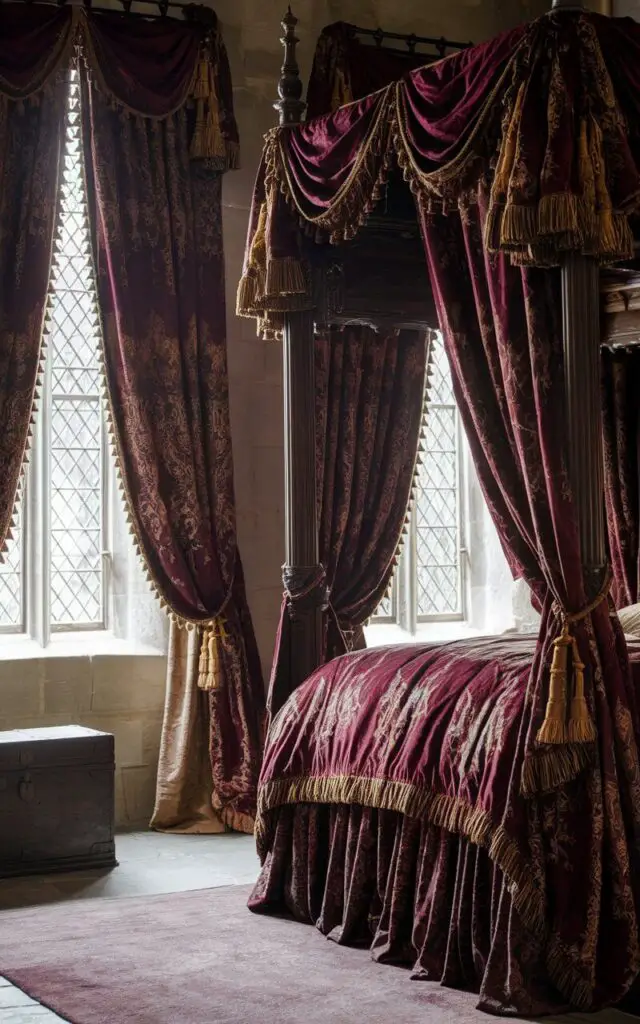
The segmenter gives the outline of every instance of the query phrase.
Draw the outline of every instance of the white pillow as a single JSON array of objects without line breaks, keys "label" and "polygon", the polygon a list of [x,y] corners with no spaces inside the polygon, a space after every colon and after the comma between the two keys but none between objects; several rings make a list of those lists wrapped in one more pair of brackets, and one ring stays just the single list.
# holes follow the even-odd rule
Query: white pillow
[{"label": "white pillow", "polygon": [[635,639],[640,639],[640,602],[618,610],[618,616],[625,634]]}]

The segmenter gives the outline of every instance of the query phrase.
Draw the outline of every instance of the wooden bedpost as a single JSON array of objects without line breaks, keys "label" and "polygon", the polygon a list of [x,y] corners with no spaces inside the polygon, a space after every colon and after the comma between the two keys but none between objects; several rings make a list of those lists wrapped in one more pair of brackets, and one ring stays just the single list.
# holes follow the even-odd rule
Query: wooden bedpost
[{"label": "wooden bedpost", "polygon": [[[283,574],[284,590],[303,590],[320,576],[316,498],[316,454],[314,328],[313,315],[309,312],[286,313],[283,337],[285,484],[285,563]],[[295,688],[320,664],[322,653],[322,610],[325,594],[323,587],[318,587],[294,606],[291,627],[291,689]],[[306,105],[302,100],[302,84],[296,59],[296,19],[289,7],[282,22],[284,57],[278,89],[279,101],[275,104],[281,126],[293,126],[300,123]],[[272,715],[279,709],[271,706]]]},{"label": "wooden bedpost", "polygon": [[[602,436],[600,344],[599,269],[597,261],[592,258],[576,254],[567,255],[562,270],[562,310],[569,467],[578,518],[582,560],[586,585],[592,596],[600,587],[606,560],[606,543],[604,497],[604,457]],[[584,4],[579,0],[553,0],[552,10],[584,11]]]}]

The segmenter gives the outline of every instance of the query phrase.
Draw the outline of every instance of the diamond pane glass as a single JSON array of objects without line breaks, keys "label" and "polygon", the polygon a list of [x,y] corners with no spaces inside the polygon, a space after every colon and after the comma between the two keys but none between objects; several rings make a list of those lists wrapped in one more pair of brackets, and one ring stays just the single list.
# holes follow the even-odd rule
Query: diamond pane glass
[{"label": "diamond pane glass", "polygon": [[23,582],[22,567],[23,535],[21,511],[19,507],[16,523],[12,530],[12,536],[8,541],[7,549],[4,553],[0,562],[0,628],[6,631],[18,632],[23,628],[23,605],[22,586]]},{"label": "diamond pane glass", "polygon": [[74,75],[71,82],[67,119],[59,223],[52,270],[48,349],[50,384],[50,435],[49,439],[50,497],[50,611],[52,627],[71,628],[103,625],[102,548],[103,437],[98,354],[99,338],[90,250],[90,240],[79,133],[79,87]]},{"label": "diamond pane glass", "polygon": [[433,374],[428,399],[425,450],[419,475],[414,516],[416,544],[417,606],[418,618],[423,620],[438,616],[451,617],[460,615],[462,611],[460,575],[457,410],[453,395],[451,375],[442,340],[438,335],[433,354]]}]

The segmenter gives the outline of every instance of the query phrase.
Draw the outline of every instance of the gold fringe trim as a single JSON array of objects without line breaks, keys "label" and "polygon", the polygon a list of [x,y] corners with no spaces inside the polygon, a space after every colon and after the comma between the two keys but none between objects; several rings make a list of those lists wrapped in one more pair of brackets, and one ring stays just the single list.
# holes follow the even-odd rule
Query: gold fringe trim
[{"label": "gold fringe trim", "polygon": [[309,290],[306,276],[299,260],[293,257],[283,257],[268,259],[266,269],[265,291],[266,295],[265,302],[269,303],[273,296],[308,295]]},{"label": "gold fringe trim", "polygon": [[429,400],[433,375],[433,366],[436,332],[428,329],[426,339],[427,351],[425,363],[425,370],[423,392],[422,414],[409,492],[407,500],[407,508],[403,522],[391,562],[388,568],[389,575],[387,584],[380,601],[387,599],[391,596],[395,572],[401,556],[416,501],[418,480],[422,463],[421,456],[424,450],[423,442],[425,438],[428,424]]},{"label": "gold fringe trim", "polygon": [[564,746],[554,746],[549,749],[536,751],[526,756],[523,763],[520,787],[521,794],[528,798],[558,789],[574,779],[595,762],[595,746],[575,745],[568,744]]},{"label": "gold fringe trim", "polygon": [[[230,830],[246,834],[253,835],[255,830],[255,820],[250,816],[237,811],[229,807],[218,807],[214,806],[214,809],[221,819],[224,825]],[[215,804],[214,800],[211,805]]]},{"label": "gold fringe trim", "polygon": [[[504,874],[512,901],[525,927],[533,934],[547,942],[546,965],[552,981],[573,1007],[583,1010],[589,1009],[593,996],[592,986],[572,960],[571,955],[548,931],[544,895],[535,883],[530,866],[514,840],[501,825],[494,827],[488,814],[465,803],[458,798],[425,792],[412,784],[352,776],[334,776],[326,778],[303,777],[273,780],[259,789],[255,834],[260,857],[263,863],[269,849],[267,814],[280,806],[301,803],[361,805],[396,811],[411,817],[422,818],[434,825],[464,837],[470,842],[485,848],[491,860]],[[585,755],[585,747],[569,748],[579,763]],[[567,752],[553,750],[553,754]]]}]

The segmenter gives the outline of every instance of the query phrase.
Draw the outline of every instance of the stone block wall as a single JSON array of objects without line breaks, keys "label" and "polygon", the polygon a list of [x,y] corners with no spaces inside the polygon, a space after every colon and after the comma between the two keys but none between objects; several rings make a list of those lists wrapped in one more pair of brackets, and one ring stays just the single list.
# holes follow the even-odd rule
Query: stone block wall
[{"label": "stone block wall", "polygon": [[164,701],[166,660],[162,653],[118,653],[117,641],[108,652],[92,655],[73,653],[70,647],[59,654],[32,655],[0,660],[0,730],[72,724],[82,725],[114,734],[116,762],[116,825],[122,828],[146,827],[153,809],[160,733]]}]

